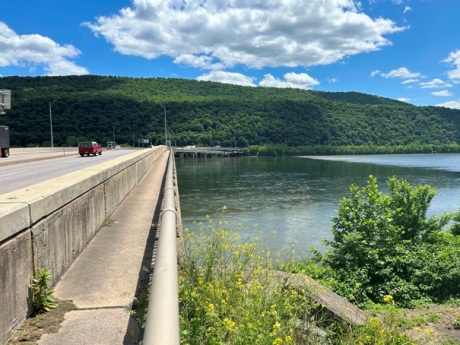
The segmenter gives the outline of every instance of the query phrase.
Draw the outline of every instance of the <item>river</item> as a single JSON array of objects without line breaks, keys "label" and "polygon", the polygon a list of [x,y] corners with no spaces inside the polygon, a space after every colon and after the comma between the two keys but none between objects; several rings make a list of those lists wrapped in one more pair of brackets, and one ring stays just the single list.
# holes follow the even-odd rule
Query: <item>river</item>
[{"label": "river", "polygon": [[310,256],[310,247],[322,251],[326,250],[321,239],[331,239],[332,217],[336,215],[339,202],[343,197],[349,196],[349,186],[353,183],[361,187],[366,186],[369,175],[376,176],[381,191],[387,191],[386,182],[388,178],[394,176],[405,179],[413,185],[428,184],[436,189],[437,193],[429,210],[430,216],[449,211],[457,211],[460,207],[460,154],[419,155],[374,155],[352,156],[290,157],[249,157],[193,159],[176,159],[183,225],[193,231],[197,229],[196,222],[206,222],[206,215],[217,221],[223,221],[226,228],[238,231],[243,239],[256,236],[273,251],[281,251],[288,252],[293,245],[297,256],[304,258]]}]

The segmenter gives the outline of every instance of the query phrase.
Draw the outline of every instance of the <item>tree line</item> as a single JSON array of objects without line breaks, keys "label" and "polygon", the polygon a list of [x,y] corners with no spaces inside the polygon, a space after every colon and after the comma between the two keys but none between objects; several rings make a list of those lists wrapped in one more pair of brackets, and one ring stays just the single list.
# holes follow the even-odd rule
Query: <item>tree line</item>
[{"label": "tree line", "polygon": [[1,124],[10,126],[12,146],[50,146],[50,116],[52,119],[54,146],[73,146],[82,140],[96,140],[104,143],[115,139],[119,144],[136,145],[141,138],[147,138],[154,144],[164,144],[166,139],[176,146],[194,145],[201,146],[231,146],[261,148],[260,154],[264,154],[264,148],[281,146],[288,148],[286,152],[302,151],[324,153],[333,151],[340,152],[343,147],[353,147],[356,152],[410,147],[416,152],[430,148],[435,151],[441,148],[450,150],[460,144],[460,111],[441,107],[418,107],[394,100],[355,92],[327,92],[304,90],[237,86],[227,84],[180,79],[89,76],[42,77],[0,77],[0,89],[12,89],[12,108],[1,119]]}]

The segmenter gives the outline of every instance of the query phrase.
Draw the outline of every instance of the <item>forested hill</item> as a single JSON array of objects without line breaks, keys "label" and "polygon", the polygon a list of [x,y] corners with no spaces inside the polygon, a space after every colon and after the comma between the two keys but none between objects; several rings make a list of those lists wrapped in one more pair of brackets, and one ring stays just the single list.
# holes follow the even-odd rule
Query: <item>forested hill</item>
[{"label": "forested hill", "polygon": [[115,136],[116,141],[123,144],[133,144],[140,138],[150,138],[155,143],[165,143],[165,109],[166,111],[168,137],[175,145],[241,146],[272,144],[281,144],[293,147],[306,146],[385,145],[460,144],[460,110],[437,107],[418,107],[394,100],[355,92],[342,93],[287,89],[237,86],[228,84],[179,79],[137,78],[93,76],[68,76],[64,77],[0,77],[0,89],[12,89],[12,109],[0,118],[0,124],[10,126],[12,146],[50,145],[50,101],[51,103],[54,146],[74,145],[80,140],[98,140],[104,144]]}]

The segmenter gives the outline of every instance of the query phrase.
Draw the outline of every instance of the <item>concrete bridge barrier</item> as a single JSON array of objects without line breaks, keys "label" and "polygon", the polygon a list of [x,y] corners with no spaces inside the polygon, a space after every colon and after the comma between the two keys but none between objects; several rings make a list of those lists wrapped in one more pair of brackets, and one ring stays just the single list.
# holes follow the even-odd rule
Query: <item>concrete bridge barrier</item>
[{"label": "concrete bridge barrier", "polygon": [[12,331],[19,326],[32,311],[32,298],[29,286],[34,273],[38,269],[43,268],[50,269],[52,276],[52,286],[62,276],[130,191],[155,164],[156,159],[167,149],[166,145],[142,150],[113,160],[0,196],[0,344],[4,344],[8,339]]},{"label": "concrete bridge barrier", "polygon": [[68,153],[72,153],[77,154],[78,152],[78,147],[14,147],[10,148],[10,154],[14,154],[15,155],[20,154],[41,153],[61,153],[65,154]]}]

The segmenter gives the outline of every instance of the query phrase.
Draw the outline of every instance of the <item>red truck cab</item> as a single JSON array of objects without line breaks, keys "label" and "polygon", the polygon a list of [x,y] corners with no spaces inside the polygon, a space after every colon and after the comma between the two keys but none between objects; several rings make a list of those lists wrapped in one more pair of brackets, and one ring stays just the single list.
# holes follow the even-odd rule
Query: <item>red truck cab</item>
[{"label": "red truck cab", "polygon": [[79,154],[83,157],[86,154],[88,157],[92,153],[95,157],[97,154],[101,155],[102,153],[102,149],[101,145],[96,142],[92,141],[90,142],[80,142],[79,145],[78,150]]}]

